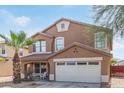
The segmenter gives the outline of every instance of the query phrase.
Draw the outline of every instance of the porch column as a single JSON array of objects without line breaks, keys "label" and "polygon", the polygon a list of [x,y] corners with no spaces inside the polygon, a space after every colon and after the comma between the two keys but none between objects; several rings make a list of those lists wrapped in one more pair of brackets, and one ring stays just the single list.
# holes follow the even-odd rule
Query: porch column
[{"label": "porch column", "polygon": [[36,64],[32,63],[33,71],[33,76],[35,73],[35,65]]},{"label": "porch column", "polygon": [[27,79],[27,64],[24,64],[24,78]]}]

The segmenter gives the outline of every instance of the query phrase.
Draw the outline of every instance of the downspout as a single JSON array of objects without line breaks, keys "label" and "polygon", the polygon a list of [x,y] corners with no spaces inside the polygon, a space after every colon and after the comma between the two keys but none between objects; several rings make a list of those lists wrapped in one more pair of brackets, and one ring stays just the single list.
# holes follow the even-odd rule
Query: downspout
[{"label": "downspout", "polygon": [[55,36],[53,36],[52,44],[51,45],[51,50],[53,54],[55,49],[55,47],[54,49],[55,41]]},{"label": "downspout", "polygon": [[[52,55],[54,53],[55,47],[54,49],[55,40],[55,36],[53,36],[51,45],[51,49]],[[50,77],[50,60],[48,63],[48,69],[49,67],[48,74],[49,80],[51,80]]]}]

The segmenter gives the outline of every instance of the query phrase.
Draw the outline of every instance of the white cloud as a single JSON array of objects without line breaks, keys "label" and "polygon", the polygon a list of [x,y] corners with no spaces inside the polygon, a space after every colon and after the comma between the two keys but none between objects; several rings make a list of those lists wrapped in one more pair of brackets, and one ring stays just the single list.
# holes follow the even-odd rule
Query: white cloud
[{"label": "white cloud", "polygon": [[3,20],[0,22],[4,22],[0,24],[4,24],[3,23],[10,26],[26,26],[31,22],[31,18],[26,16],[22,16],[16,17],[15,15],[8,11],[3,9],[1,9],[0,12],[0,20]]},{"label": "white cloud", "polygon": [[30,18],[25,16],[23,16],[15,18],[15,25],[21,26],[25,26],[30,23],[31,19]]}]

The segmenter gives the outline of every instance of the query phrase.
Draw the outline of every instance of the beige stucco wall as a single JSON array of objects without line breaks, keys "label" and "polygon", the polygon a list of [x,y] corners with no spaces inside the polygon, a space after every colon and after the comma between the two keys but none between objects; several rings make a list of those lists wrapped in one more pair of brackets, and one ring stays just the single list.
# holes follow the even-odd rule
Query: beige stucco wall
[{"label": "beige stucco wall", "polygon": [[9,61],[4,62],[0,62],[0,77],[5,77],[14,75],[13,74],[13,68],[12,70],[13,67],[11,59],[9,59]]},{"label": "beige stucco wall", "polygon": [[[13,74],[13,64],[12,60],[15,52],[14,50],[15,49],[9,46],[6,46],[6,56],[8,60],[9,61],[1,62],[0,63],[0,77],[5,77],[14,75]],[[28,50],[26,49],[25,49],[23,54],[26,55],[28,54]]]},{"label": "beige stucco wall", "polygon": [[[15,52],[13,47],[7,46],[6,47],[6,53],[8,58],[12,58],[13,57]],[[24,49],[23,52],[23,56],[29,55],[28,54],[28,49]]]}]

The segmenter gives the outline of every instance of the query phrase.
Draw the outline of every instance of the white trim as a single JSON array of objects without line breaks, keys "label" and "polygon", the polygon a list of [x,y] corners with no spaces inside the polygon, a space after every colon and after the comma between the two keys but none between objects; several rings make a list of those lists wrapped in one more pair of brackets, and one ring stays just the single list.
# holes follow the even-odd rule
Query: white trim
[{"label": "white trim", "polygon": [[109,82],[109,75],[102,75],[101,77],[101,81],[104,82]]},{"label": "white trim", "polygon": [[[37,49],[37,45],[36,47],[37,44],[36,43],[39,42],[40,44],[38,47],[40,50],[41,51],[38,51],[39,52],[46,52],[47,47],[46,44],[47,46],[47,41],[45,40],[39,40],[35,42],[35,51],[37,52]],[[42,49],[43,47],[42,42],[45,42],[45,50],[43,51]],[[40,47],[39,48],[39,46],[40,46]]]},{"label": "white trim", "polygon": [[[97,32],[96,34],[95,32],[95,41],[94,39],[95,43],[94,41],[95,46],[94,44],[95,49],[107,49],[107,35],[105,35],[105,47],[103,48],[97,48],[96,45],[96,36],[98,33],[102,33],[101,32]],[[103,32],[104,34],[106,33],[104,32]]]},{"label": "white trim", "polygon": [[54,80],[54,74],[49,74],[49,80]]},{"label": "white trim", "polygon": [[22,80],[25,76],[22,72],[21,74],[21,78]]},{"label": "white trim", "polygon": [[[68,31],[70,23],[70,21],[60,21],[60,22],[56,24],[57,30],[57,32],[61,32]],[[61,28],[61,24],[64,24],[65,26],[65,28],[63,29]]]},{"label": "white trim", "polygon": [[56,47],[57,38],[58,39],[62,39],[63,41],[63,47],[64,49],[65,45],[64,37],[56,37],[55,40],[55,52],[57,52]]},{"label": "white trim", "polygon": [[53,52],[51,51],[49,52],[34,52],[30,53],[27,55],[26,56],[32,55],[35,54],[49,54]]},{"label": "white trim", "polygon": [[2,54],[2,48],[1,46],[1,51],[0,56],[7,57],[7,45],[5,44],[1,44],[4,45],[5,45],[5,54]]},{"label": "white trim", "polygon": [[101,57],[87,57],[85,58],[61,58],[53,59],[53,62],[57,62],[70,61],[99,61],[99,62],[103,60],[103,58]]},{"label": "white trim", "polygon": [[53,52],[51,51],[47,52],[33,52],[29,54],[48,54]]}]

